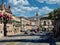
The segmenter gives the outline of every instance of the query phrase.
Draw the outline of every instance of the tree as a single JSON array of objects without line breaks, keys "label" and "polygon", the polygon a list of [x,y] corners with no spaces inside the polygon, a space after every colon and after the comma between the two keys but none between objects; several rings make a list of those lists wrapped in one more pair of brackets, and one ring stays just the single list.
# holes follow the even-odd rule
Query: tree
[{"label": "tree", "polygon": [[[56,9],[51,12],[50,12],[48,17],[50,18],[48,19],[54,20],[54,28],[57,22],[57,19],[60,19],[60,8],[57,9]],[[59,35],[58,34],[56,34],[60,32],[58,31],[54,29],[53,28],[54,32],[53,30],[55,36]]]}]

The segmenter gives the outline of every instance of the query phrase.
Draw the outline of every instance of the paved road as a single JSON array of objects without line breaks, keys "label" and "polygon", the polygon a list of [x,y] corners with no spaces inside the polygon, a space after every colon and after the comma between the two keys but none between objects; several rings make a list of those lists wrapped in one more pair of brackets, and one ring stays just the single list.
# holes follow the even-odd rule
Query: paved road
[{"label": "paved road", "polygon": [[9,44],[14,45],[49,45],[49,43],[37,43],[25,42],[5,42],[7,43],[2,42],[1,44],[0,42],[0,45],[11,45]]},{"label": "paved road", "polygon": [[16,36],[12,37],[5,37],[0,39],[0,41],[3,40],[11,40],[22,39],[39,39],[41,37],[39,36],[19,36],[15,37]]},{"label": "paved road", "polygon": [[[36,40],[37,40],[41,37],[39,36],[18,36],[16,37],[6,37],[2,40],[6,40],[7,41],[2,42],[0,42],[0,45],[11,45],[9,44],[14,45],[49,45],[49,43],[43,42],[36,42]],[[14,43],[11,43],[11,40],[10,42],[8,42],[7,39],[12,40],[13,39],[19,39],[17,40],[12,41]],[[60,43],[56,42],[58,43],[55,44],[60,45]],[[1,40],[3,39],[0,39]],[[26,40],[25,41],[25,39],[26,39]],[[14,42],[15,41],[17,42]]]},{"label": "paved road", "polygon": [[[40,37],[41,36],[21,36],[17,35],[19,36],[6,37],[5,37],[1,39],[0,40],[0,45],[11,45],[9,44],[14,45],[49,45],[49,43],[43,42],[39,42],[40,40],[39,41]],[[37,40],[38,40],[38,41],[37,42]],[[11,44],[11,42],[12,42],[12,43]],[[58,43],[57,42],[57,44],[58,44]]]},{"label": "paved road", "polygon": [[[37,39],[38,40],[40,38],[40,36],[17,36],[17,37],[4,37],[3,39],[0,39],[0,41],[2,40],[12,40],[15,39],[15,40],[18,39],[18,41],[17,42],[16,41],[14,45],[16,44],[16,45],[45,45],[46,44],[47,45],[50,45],[46,43],[35,43]],[[12,42],[4,41],[4,42],[0,42],[0,45],[9,45]],[[27,39],[27,40],[23,40],[23,39]],[[22,39],[22,40],[19,40],[19,39]],[[32,40],[35,40],[35,41],[32,41]],[[12,43],[11,45],[13,45]],[[32,41],[32,42],[31,41]]]},{"label": "paved road", "polygon": [[0,45],[4,45],[5,43],[4,42],[0,42]]},{"label": "paved road", "polygon": [[25,42],[20,42],[16,44],[19,45],[49,45],[49,43],[37,43]]},{"label": "paved road", "polygon": [[[0,45],[51,45],[48,43],[38,43],[26,42],[0,42]],[[56,45],[60,45],[60,42],[56,42]]]}]

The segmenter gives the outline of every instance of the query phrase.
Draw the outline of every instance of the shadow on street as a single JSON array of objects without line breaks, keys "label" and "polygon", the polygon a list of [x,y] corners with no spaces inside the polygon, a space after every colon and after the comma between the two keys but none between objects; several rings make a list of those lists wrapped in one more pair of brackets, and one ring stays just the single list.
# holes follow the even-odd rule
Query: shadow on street
[{"label": "shadow on street", "polygon": [[57,44],[53,41],[45,40],[39,40],[27,39],[21,39],[19,40],[0,40],[0,42],[26,42],[37,43],[49,43],[51,45],[55,45]]},{"label": "shadow on street", "polygon": [[50,43],[46,40],[42,41],[44,40],[39,40],[27,39],[19,39],[21,40],[17,39],[13,40],[14,39],[10,40],[0,40],[0,42],[27,42],[38,43],[45,43],[43,42],[48,43]]}]

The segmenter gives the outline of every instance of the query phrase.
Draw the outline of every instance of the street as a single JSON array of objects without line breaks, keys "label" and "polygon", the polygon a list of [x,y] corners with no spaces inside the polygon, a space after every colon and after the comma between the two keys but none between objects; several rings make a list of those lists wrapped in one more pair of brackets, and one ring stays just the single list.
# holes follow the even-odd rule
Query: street
[{"label": "street", "polygon": [[[48,43],[37,43],[25,42],[0,42],[0,45],[51,45]],[[60,42],[57,42],[56,45],[60,45]]]},{"label": "street", "polygon": [[[24,33],[23,34],[17,34],[12,36],[7,36],[0,39],[0,45],[51,45],[52,44],[53,45],[53,44],[60,44],[60,43],[52,43],[52,42],[55,42],[51,39],[50,38],[48,39],[48,35],[44,34],[44,33],[42,33],[38,35],[38,34],[35,34],[35,35],[28,35],[28,34],[24,34]],[[51,40],[49,41],[49,40]],[[51,42],[52,41],[52,42]]]},{"label": "street", "polygon": [[[40,41],[40,36],[14,36],[10,37],[5,37],[1,39],[0,40],[0,45],[50,45],[50,43],[45,41],[40,42],[42,41]],[[60,45],[60,43],[56,42],[57,45],[59,44]]]},{"label": "street", "polygon": [[18,36],[20,35],[17,36],[5,37],[1,39],[0,40],[0,45],[49,45],[49,43],[40,43],[39,40],[40,36]]},{"label": "street", "polygon": [[49,45],[49,43],[37,43],[25,42],[7,42],[5,43],[0,43],[0,45]]}]

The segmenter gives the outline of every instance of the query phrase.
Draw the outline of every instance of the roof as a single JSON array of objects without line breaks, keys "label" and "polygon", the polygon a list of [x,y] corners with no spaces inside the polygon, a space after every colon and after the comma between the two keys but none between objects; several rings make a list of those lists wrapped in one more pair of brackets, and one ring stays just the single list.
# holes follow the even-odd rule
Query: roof
[{"label": "roof", "polygon": [[44,20],[49,18],[47,17],[43,17],[39,19],[44,19]]},{"label": "roof", "polygon": [[27,20],[30,20],[28,18],[24,17],[20,17],[20,19],[23,18]]}]

